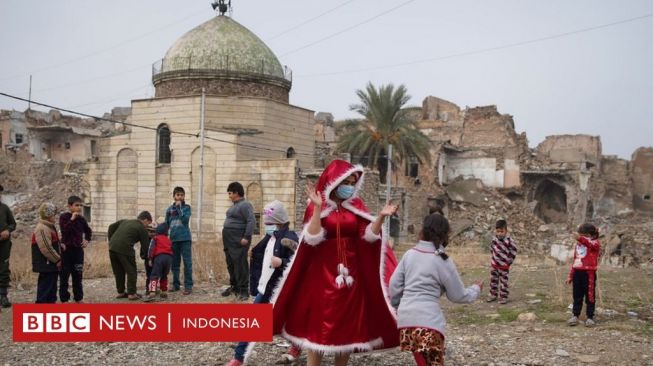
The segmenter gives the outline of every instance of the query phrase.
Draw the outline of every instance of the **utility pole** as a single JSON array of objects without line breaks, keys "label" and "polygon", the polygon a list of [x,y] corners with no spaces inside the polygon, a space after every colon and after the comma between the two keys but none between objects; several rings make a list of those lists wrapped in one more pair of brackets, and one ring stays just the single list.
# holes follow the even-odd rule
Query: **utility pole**
[{"label": "utility pole", "polygon": [[[391,161],[393,146],[392,144],[388,144],[387,153],[387,160],[386,183],[386,197],[385,204],[389,203],[391,199],[391,188],[392,166],[392,161]],[[385,242],[381,244],[385,245],[389,239],[390,235],[390,224],[391,218],[387,217],[383,225],[383,229],[386,234],[382,236],[385,238]]]},{"label": "utility pole", "polygon": [[31,104],[32,86],[32,76],[30,73],[29,84],[29,88],[28,105],[28,110],[31,110]]},{"label": "utility pole", "polygon": [[205,107],[205,89],[202,87],[201,104],[200,127],[200,163],[199,161],[200,169],[199,187],[198,198],[198,243],[201,239],[202,227],[203,200],[204,172],[204,141]]}]

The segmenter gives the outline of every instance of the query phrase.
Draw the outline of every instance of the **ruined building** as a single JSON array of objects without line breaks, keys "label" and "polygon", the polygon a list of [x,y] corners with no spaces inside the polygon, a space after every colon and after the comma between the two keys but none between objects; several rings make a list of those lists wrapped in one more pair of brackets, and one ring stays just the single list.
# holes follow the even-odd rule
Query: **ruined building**
[{"label": "ruined building", "polygon": [[[413,240],[424,216],[436,206],[443,208],[452,219],[454,242],[487,242],[495,219],[508,218],[517,237],[526,242],[525,250],[550,251],[560,260],[571,254],[568,233],[580,223],[591,220],[600,226],[608,244],[605,259],[612,261],[638,261],[637,257],[653,258],[653,225],[648,214],[652,212],[653,170],[653,148],[639,148],[630,161],[603,155],[600,137],[587,135],[561,135],[549,136],[534,148],[529,148],[526,133],[517,134],[512,116],[499,113],[496,106],[484,106],[464,109],[446,100],[429,96],[414,114],[422,131],[433,142],[430,164],[420,164],[414,160],[405,161],[403,166],[394,166],[392,198],[402,206],[398,237]],[[324,151],[333,151],[337,138],[330,137],[333,123],[324,117],[316,119],[316,143]],[[368,196],[385,201],[385,184],[369,188]],[[322,157],[315,162],[319,165],[330,159]],[[365,202],[378,206],[372,199]]]}]

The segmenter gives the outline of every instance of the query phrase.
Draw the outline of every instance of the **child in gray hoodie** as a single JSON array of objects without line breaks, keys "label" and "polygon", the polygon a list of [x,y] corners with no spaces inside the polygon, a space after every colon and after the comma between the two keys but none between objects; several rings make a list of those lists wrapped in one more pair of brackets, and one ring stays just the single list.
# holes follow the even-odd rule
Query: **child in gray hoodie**
[{"label": "child in gray hoodie", "polygon": [[392,307],[397,308],[397,320],[400,331],[402,350],[412,352],[417,365],[444,365],[444,355],[445,319],[439,304],[440,297],[445,294],[450,301],[457,303],[471,303],[477,299],[482,290],[483,282],[479,280],[469,287],[465,288],[454,264],[448,257],[444,250],[448,243],[450,227],[446,218],[437,212],[425,217],[419,243],[415,247],[405,253],[392,276],[389,289]]}]

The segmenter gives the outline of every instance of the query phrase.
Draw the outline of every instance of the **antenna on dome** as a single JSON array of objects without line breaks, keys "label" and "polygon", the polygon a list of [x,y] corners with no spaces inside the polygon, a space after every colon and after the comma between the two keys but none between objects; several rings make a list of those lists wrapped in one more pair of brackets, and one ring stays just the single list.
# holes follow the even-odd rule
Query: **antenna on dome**
[{"label": "antenna on dome", "polygon": [[220,14],[220,15],[224,15],[227,11],[229,11],[229,15],[231,15],[233,10],[231,4],[231,0],[214,0],[214,1],[211,5],[213,9],[213,10],[217,10]]}]

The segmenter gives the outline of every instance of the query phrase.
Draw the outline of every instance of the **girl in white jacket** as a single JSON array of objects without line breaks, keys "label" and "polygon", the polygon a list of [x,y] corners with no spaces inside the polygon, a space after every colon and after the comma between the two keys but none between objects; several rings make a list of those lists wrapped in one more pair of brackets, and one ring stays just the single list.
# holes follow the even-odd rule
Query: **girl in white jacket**
[{"label": "girl in white jacket", "polygon": [[438,301],[444,293],[450,301],[458,303],[470,303],[477,299],[482,289],[483,281],[477,281],[472,286],[465,288],[454,264],[448,257],[444,250],[448,243],[450,227],[446,218],[437,212],[425,218],[419,242],[416,246],[405,253],[390,281],[390,289],[391,303],[397,310],[402,350],[412,352],[418,366],[426,365],[431,366],[444,365],[445,337],[445,319]]}]

